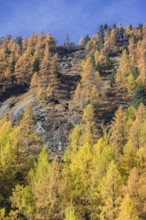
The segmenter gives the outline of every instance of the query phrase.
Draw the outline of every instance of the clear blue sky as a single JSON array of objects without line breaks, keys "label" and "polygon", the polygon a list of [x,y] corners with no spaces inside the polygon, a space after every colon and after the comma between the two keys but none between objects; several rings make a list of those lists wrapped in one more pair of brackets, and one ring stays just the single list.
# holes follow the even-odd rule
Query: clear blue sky
[{"label": "clear blue sky", "polygon": [[5,36],[9,34],[13,36],[17,36],[28,37],[31,33],[36,32],[38,33],[43,32],[47,33],[51,32],[59,43],[63,42],[67,33],[69,34],[72,41],[78,42],[79,38],[88,34],[95,34],[100,24],[106,23],[110,25],[121,22],[125,26],[131,24],[136,26],[140,23],[146,23],[146,0],[0,0],[0,36]]}]

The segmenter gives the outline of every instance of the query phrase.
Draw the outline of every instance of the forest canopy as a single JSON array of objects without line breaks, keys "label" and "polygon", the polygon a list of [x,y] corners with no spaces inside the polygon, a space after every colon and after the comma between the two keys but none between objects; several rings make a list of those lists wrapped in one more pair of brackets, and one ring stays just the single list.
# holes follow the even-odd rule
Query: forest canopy
[{"label": "forest canopy", "polygon": [[[10,36],[0,39],[0,165],[0,219],[59,220],[146,220],[146,214],[146,105],[146,25],[139,25],[136,29],[131,25],[124,27],[120,24],[111,26],[105,24],[100,26],[95,35],[82,37],[77,46],[69,41],[69,36],[64,45],[57,45],[56,41],[51,34],[33,34],[28,38],[24,39],[20,37],[14,38]],[[75,72],[79,70],[79,76]]]}]

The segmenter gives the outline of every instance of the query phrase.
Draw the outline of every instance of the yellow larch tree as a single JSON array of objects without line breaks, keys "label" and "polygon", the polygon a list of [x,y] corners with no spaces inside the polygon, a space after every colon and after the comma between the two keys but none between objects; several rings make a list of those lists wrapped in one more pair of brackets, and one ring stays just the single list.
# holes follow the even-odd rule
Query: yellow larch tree
[{"label": "yellow larch tree", "polygon": [[138,212],[135,207],[134,201],[131,199],[129,195],[126,195],[122,201],[120,208],[120,212],[118,218],[115,219],[118,220],[136,220],[140,219],[138,217]]},{"label": "yellow larch tree", "polygon": [[127,79],[131,71],[130,72],[130,67],[129,56],[126,50],[125,49],[122,53],[120,60],[120,62],[119,66],[117,70],[116,79],[116,83],[123,88],[127,88]]},{"label": "yellow larch tree", "polygon": [[100,194],[104,204],[101,208],[101,212],[100,217],[101,220],[107,219],[108,220],[112,220],[116,219],[118,213],[118,209],[120,204],[120,199],[121,191],[122,179],[120,174],[114,161],[111,161],[111,163],[104,178],[102,179],[101,184]]},{"label": "yellow larch tree", "polygon": [[94,109],[92,104],[88,104],[84,110],[83,112],[82,121],[82,144],[87,143],[91,143],[89,144],[93,145],[97,139],[98,135],[97,128],[95,126],[95,120]]},{"label": "yellow larch tree", "polygon": [[111,124],[110,133],[110,143],[116,160],[119,156],[119,153],[123,154],[123,148],[126,142],[127,138],[126,125],[125,114],[123,108],[120,106],[118,110],[116,111],[115,115]]}]

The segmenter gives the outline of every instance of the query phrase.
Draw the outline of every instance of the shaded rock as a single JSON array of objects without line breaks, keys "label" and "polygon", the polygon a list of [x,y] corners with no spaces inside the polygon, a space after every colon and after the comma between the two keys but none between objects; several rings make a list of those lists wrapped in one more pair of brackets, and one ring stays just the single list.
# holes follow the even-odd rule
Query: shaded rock
[{"label": "shaded rock", "polygon": [[24,109],[27,104],[32,102],[34,98],[32,97],[34,96],[30,95],[28,96],[21,101],[20,101],[10,110],[9,115],[10,120],[13,124],[15,121],[19,121],[23,114]]},{"label": "shaded rock", "polygon": [[0,118],[4,117],[3,116],[10,107],[10,103],[7,103],[3,104],[0,108]]}]

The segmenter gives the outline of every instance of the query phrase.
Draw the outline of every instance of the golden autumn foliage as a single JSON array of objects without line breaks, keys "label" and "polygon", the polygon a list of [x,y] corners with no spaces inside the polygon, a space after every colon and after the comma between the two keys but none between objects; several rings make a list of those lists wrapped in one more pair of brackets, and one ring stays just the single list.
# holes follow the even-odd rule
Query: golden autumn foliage
[{"label": "golden autumn foliage", "polygon": [[[1,151],[0,166],[0,181],[7,181],[7,185],[3,185],[3,192],[10,196],[11,206],[11,210],[9,213],[9,218],[17,218],[20,214],[29,219],[76,219],[84,219],[88,218],[95,219],[120,220],[124,218],[128,220],[139,219],[144,220],[146,215],[145,206],[145,197],[146,193],[145,188],[146,178],[145,180],[146,162],[146,145],[144,139],[144,135],[146,115],[146,111],[143,105],[139,106],[138,110],[131,108],[124,110],[120,107],[114,116],[109,135],[105,130],[103,137],[100,138],[96,133],[96,128],[94,122],[94,113],[92,105],[90,103],[84,110],[81,124],[74,127],[68,138],[68,144],[62,163],[56,158],[51,162],[49,162],[49,155],[45,146],[39,156],[37,161],[29,157],[26,163],[26,169],[24,169],[24,154],[18,146],[23,143],[21,138],[15,142],[13,138],[17,131],[12,128],[7,121],[0,129],[0,147]],[[140,141],[138,147],[132,137],[132,131],[134,124],[139,121],[139,128],[138,133]],[[29,120],[27,115],[24,115],[25,124],[23,128],[26,132],[32,125],[33,121]],[[0,199],[1,209],[1,216],[7,215],[6,207],[1,204],[6,195],[2,193]],[[11,151],[10,143],[13,143],[13,151]],[[15,174],[19,172],[19,176],[15,178]],[[28,112],[30,111],[30,106],[27,106]],[[24,180],[21,176],[25,176]]]},{"label": "golden autumn foliage", "polygon": [[[65,118],[68,110],[63,110],[61,123],[69,125],[67,129],[69,132],[66,143],[64,151],[58,152],[56,156],[51,151],[49,138],[46,147],[42,147],[41,135],[37,135],[36,126],[37,120],[34,113],[35,103],[26,105],[20,119],[12,124],[7,120],[11,117],[7,111],[7,118],[0,119],[0,219],[13,220],[18,219],[35,220],[146,220],[146,110],[144,101],[132,107],[133,95],[138,85],[145,91],[146,87],[146,26],[135,28],[131,26],[124,28],[120,24],[111,28],[107,25],[101,25],[98,32],[94,36],[82,38],[79,47],[86,47],[86,56],[81,65],[80,81],[71,90],[70,104],[75,106],[70,118]],[[33,34],[27,39],[18,38],[14,39],[9,36],[0,41],[0,80],[3,84],[7,78],[12,86],[25,87],[30,88],[29,93],[40,106],[50,110],[53,105],[54,114],[67,101],[60,98],[61,83],[59,64],[61,57],[57,50],[57,44],[51,34],[42,34]],[[108,108],[114,109],[110,114],[108,122],[102,123],[100,119],[100,112],[107,114]],[[113,89],[105,83],[110,79],[112,68],[115,68]],[[124,91],[122,96],[126,94],[128,98],[128,103],[126,107],[123,97],[118,97],[120,91]],[[113,93],[104,97],[102,93],[105,88]],[[60,121],[54,122],[53,116],[51,122],[54,126]],[[71,119],[75,111],[76,120]],[[6,91],[5,83],[1,90]],[[146,95],[141,92],[138,98]],[[99,99],[102,100],[103,106],[100,105]],[[46,139],[47,131],[42,137]],[[48,129],[54,132],[49,124]],[[65,47],[70,53],[72,53],[69,48]],[[54,104],[55,102],[59,101],[59,105]],[[118,100],[117,105],[114,98]]]},{"label": "golden autumn foliage", "polygon": [[111,133],[110,140],[111,145],[114,153],[116,159],[118,157],[119,153],[122,153],[123,151],[123,147],[125,144],[127,139],[126,128],[125,118],[125,114],[121,106],[120,106],[116,113],[115,112],[115,116],[111,124],[110,133]]},{"label": "golden autumn foliage", "polygon": [[74,96],[74,102],[77,104],[80,100],[80,106],[85,106],[90,101],[94,103],[96,103],[99,96],[99,91],[100,75],[98,71],[96,71],[92,60],[91,57],[88,57],[87,59],[82,62],[81,82],[82,83],[79,83],[76,89]]},{"label": "golden autumn foliage", "polygon": [[116,78],[116,83],[117,83],[122,87],[127,88],[127,79],[129,76],[130,72],[129,57],[126,50],[124,50],[120,59],[120,62],[119,67],[117,71]]}]

